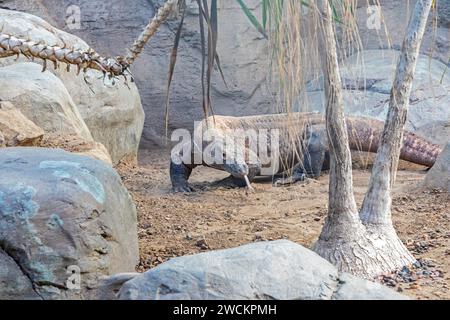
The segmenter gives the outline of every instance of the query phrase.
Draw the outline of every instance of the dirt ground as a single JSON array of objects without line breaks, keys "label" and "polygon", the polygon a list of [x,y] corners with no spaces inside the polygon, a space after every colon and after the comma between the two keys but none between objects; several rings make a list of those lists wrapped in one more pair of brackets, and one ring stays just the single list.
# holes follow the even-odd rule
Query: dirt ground
[{"label": "dirt ground", "polygon": [[[168,167],[169,152],[164,150],[140,151],[139,166],[121,165],[117,168],[126,186],[130,190],[137,206],[139,223],[140,263],[137,267],[137,271],[144,271],[173,257],[217,249],[228,248],[256,241],[288,239],[307,247],[311,246],[319,235],[327,209],[328,175],[324,175],[318,180],[312,180],[285,187],[273,187],[270,178],[252,183],[256,191],[247,195],[243,189],[230,189],[218,186],[214,182],[226,177],[226,173],[207,168],[195,168],[190,180],[197,192],[190,194],[171,194]],[[393,207],[393,220],[400,237],[422,265],[416,267],[406,268],[394,274],[382,276],[377,280],[415,299],[450,299],[450,194],[436,190],[426,191],[418,187],[426,174],[421,167],[408,168],[399,171],[394,194]],[[356,199],[361,204],[367,185],[370,172],[366,170],[354,170],[354,183]]]}]

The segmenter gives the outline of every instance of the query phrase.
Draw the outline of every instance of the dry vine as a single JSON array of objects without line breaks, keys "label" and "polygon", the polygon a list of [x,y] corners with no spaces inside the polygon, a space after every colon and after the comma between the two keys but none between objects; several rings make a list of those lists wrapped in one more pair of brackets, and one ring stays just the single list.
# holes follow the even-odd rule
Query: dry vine
[{"label": "dry vine", "polygon": [[90,47],[88,50],[75,49],[64,46],[51,45],[41,42],[36,42],[28,39],[24,39],[7,34],[0,33],[0,58],[15,56],[24,56],[33,61],[35,58],[43,60],[43,73],[47,68],[47,61],[51,61],[56,70],[61,62],[67,65],[66,69],[70,72],[70,65],[76,65],[78,73],[81,71],[85,72],[89,69],[99,70],[111,78],[121,76],[127,77],[131,75],[129,68],[142,51],[145,45],[156,32],[164,21],[169,17],[170,13],[174,10],[177,0],[167,0],[165,4],[159,9],[157,13],[145,28],[133,45],[126,56],[108,57],[102,56]]}]

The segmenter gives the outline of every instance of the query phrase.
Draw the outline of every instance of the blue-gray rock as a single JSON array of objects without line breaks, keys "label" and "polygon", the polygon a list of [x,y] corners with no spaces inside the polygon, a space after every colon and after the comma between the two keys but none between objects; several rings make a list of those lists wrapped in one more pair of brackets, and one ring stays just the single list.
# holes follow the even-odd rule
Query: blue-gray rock
[{"label": "blue-gray rock", "polygon": [[19,297],[23,299],[39,299],[39,296],[33,289],[31,282],[23,272],[18,264],[15,260],[0,249],[0,299],[16,299]]},{"label": "blue-gray rock", "polygon": [[26,299],[30,298],[53,299],[66,299],[89,298],[97,285],[99,277],[120,272],[133,271],[138,259],[137,228],[136,210],[129,194],[122,184],[120,177],[112,168],[97,160],[56,149],[36,148],[1,148],[0,153],[0,299]]},{"label": "blue-gray rock", "polygon": [[390,289],[381,285],[346,274],[339,273],[335,267],[312,251],[292,242],[285,240],[254,243],[231,249],[222,250],[175,258],[128,281],[123,284],[118,294],[119,299],[139,300],[144,299],[170,300],[187,299],[224,299],[228,300],[241,299],[321,299],[325,300],[336,299],[404,299],[405,297]]}]

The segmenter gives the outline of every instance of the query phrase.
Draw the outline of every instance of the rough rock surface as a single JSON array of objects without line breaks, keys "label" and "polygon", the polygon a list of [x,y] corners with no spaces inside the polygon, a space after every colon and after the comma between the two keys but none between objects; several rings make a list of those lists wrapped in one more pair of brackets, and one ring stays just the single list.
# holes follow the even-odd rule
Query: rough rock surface
[{"label": "rough rock surface", "polygon": [[335,267],[313,252],[295,243],[285,240],[253,243],[236,248],[209,252],[200,254],[175,258],[128,281],[122,286],[118,294],[119,299],[162,299],[225,299],[229,300],[240,299],[405,299],[405,297],[381,285],[357,278],[351,275],[339,273]]},{"label": "rough rock surface", "polygon": [[112,166],[112,160],[107,150],[104,145],[91,139],[86,139],[75,133],[70,133],[54,132],[46,133],[39,127],[22,114],[20,110],[16,109],[10,102],[0,101],[0,147],[31,146],[53,148],[59,148],[74,153],[91,157],[102,161]]},{"label": "rough rock surface", "polygon": [[43,138],[44,132],[41,128],[37,126],[12,105],[12,104],[4,102],[0,102],[0,135],[2,136],[0,146],[5,146],[9,147],[16,146],[38,146]]},{"label": "rough rock surface", "polygon": [[[270,113],[275,111],[271,95],[272,87],[267,80],[267,42],[248,21],[236,1],[219,1],[219,51],[221,62],[229,88],[225,87],[217,73],[213,77],[213,97],[216,113],[237,116],[241,115]],[[98,0],[42,0],[38,2],[25,0],[4,0],[4,7],[26,11],[40,16],[64,30],[78,35],[99,51],[112,55],[123,54],[164,0],[134,0],[130,1],[114,0],[106,2]],[[143,146],[149,146],[153,143],[161,143],[165,136],[164,121],[164,104],[169,57],[177,24],[174,20],[159,30],[133,68],[146,113],[146,121],[143,137]],[[200,53],[200,38],[197,25],[198,19],[195,1],[187,0],[189,9],[185,22],[185,27],[179,49],[179,60],[176,66],[172,92],[170,128],[192,128],[194,120],[202,119],[201,90],[199,77],[201,64]],[[380,0],[383,7],[383,16],[389,32],[390,42],[381,30],[367,28],[367,1],[359,1],[357,10],[360,34],[365,49],[387,49],[389,43],[396,49],[400,49],[409,13],[415,3],[402,0]],[[421,53],[428,53],[432,46],[432,56],[447,64],[448,59],[450,31],[446,13],[450,8],[450,1],[440,0],[438,4],[440,17],[434,43],[431,21],[426,33]],[[70,29],[65,21],[69,15],[66,10],[72,5],[77,5],[81,10],[80,29]],[[260,0],[247,0],[246,3],[257,17],[261,15]]]},{"label": "rough rock surface", "polygon": [[18,299],[19,298],[28,300],[35,299],[40,299],[39,295],[34,291],[31,283],[29,279],[22,271],[20,267],[11,256],[10,256],[0,247],[0,298],[6,300]]},{"label": "rough rock surface", "polygon": [[[66,88],[81,116],[87,125],[95,141],[102,143],[108,149],[114,163],[124,160],[136,160],[137,153],[144,122],[144,114],[139,95],[136,85],[128,80],[128,87],[122,78],[113,81],[105,80],[101,72],[92,70],[77,76],[75,67],[72,67],[70,72],[66,72],[65,65],[55,71],[49,63],[48,71],[40,77],[49,77],[53,73],[60,78]],[[39,17],[16,11],[0,9],[0,25],[4,26],[3,32],[20,37],[30,38],[37,41],[41,40],[49,44],[66,45],[70,47],[85,49],[90,48],[84,41],[73,35],[57,29]],[[31,8],[31,12],[43,7],[43,2],[17,1],[9,4]],[[62,17],[64,17],[66,9],[60,1],[54,1],[47,12],[56,12],[61,9],[65,10]],[[0,59],[0,65],[15,64],[14,58]],[[50,22],[55,22],[47,15],[43,16]],[[111,53],[98,48],[100,53]],[[121,2],[126,6],[127,2]],[[19,61],[25,61],[22,57]]]},{"label": "rough rock surface", "polygon": [[19,63],[0,68],[0,99],[4,101],[9,101],[30,120],[47,132],[56,132],[75,133],[88,140],[92,140],[91,134],[72,99],[61,80],[49,72],[42,73],[40,66],[34,63]]},{"label": "rough rock surface", "polygon": [[431,188],[435,188],[447,190],[450,192],[450,143],[447,143],[447,145],[441,154],[438,158],[434,166],[430,170],[427,175],[424,182],[425,186]]},{"label": "rough rock surface", "polygon": [[[343,81],[345,105],[346,113],[359,116],[369,116],[384,121],[386,118],[392,85],[396,67],[396,63],[399,52],[394,50],[367,50],[360,54],[352,56],[341,63],[341,74]],[[436,60],[423,55],[419,56],[412,89],[406,129],[420,134],[433,142],[444,145],[450,138],[448,126],[450,121],[450,72],[444,74],[445,68],[444,64]],[[308,89],[308,104],[303,106],[299,110],[309,110],[324,111],[324,97],[320,81],[310,83]],[[360,62],[364,60],[364,65]],[[364,83],[364,73],[366,78]]]},{"label": "rough rock surface", "polygon": [[40,147],[53,148],[60,148],[64,150],[69,152],[87,156],[91,157],[95,159],[100,160],[112,166],[112,161],[110,156],[106,148],[100,143],[93,141],[88,141],[79,136],[74,134],[70,135],[62,135],[57,133],[55,134],[48,134],[44,135],[42,141],[39,145]]},{"label": "rough rock surface", "polygon": [[[359,35],[362,41],[363,48],[367,50],[382,49],[392,49],[400,50],[403,42],[406,29],[413,9],[416,1],[392,0],[383,0],[371,1],[371,3],[379,2],[382,7],[382,22],[379,29],[376,29],[377,25],[369,18],[374,17],[373,12],[369,13],[367,6],[368,1],[363,0],[359,2],[359,7],[356,11],[359,31]],[[437,0],[438,12],[437,25],[433,26],[435,14],[431,11],[421,48],[421,53],[426,54],[431,54],[433,58],[437,59],[443,63],[447,63],[449,58],[450,43],[448,40],[450,37],[450,17],[448,14],[450,11],[450,2],[447,0]],[[387,31],[386,35],[385,27]]]},{"label": "rough rock surface", "polygon": [[[92,288],[97,285],[99,277],[120,272],[133,271],[138,258],[136,210],[129,194],[122,184],[120,178],[114,170],[100,161],[54,149],[21,147],[0,149],[0,283],[8,283],[0,286],[0,298],[18,299],[31,298],[58,299],[89,298]],[[80,291],[68,284],[67,280],[77,280],[69,277],[78,275],[78,270],[81,274]]]}]

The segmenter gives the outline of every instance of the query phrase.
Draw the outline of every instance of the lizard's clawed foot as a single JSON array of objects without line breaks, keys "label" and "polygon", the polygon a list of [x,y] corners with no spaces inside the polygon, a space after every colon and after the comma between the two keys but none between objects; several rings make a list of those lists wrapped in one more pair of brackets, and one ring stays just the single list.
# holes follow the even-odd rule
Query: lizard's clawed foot
[{"label": "lizard's clawed foot", "polygon": [[245,180],[243,179],[236,178],[230,175],[230,176],[214,183],[216,185],[221,187],[232,188],[246,187],[247,185]]},{"label": "lizard's clawed foot", "polygon": [[196,191],[193,188],[188,185],[183,185],[185,186],[176,186],[172,187],[172,192],[175,193],[190,193]]},{"label": "lizard's clawed foot", "polygon": [[295,184],[295,183],[300,181],[304,181],[308,178],[307,177],[304,173],[300,173],[302,174],[295,175],[285,178],[280,178],[274,181],[273,185],[274,187],[278,187],[282,186]]}]

